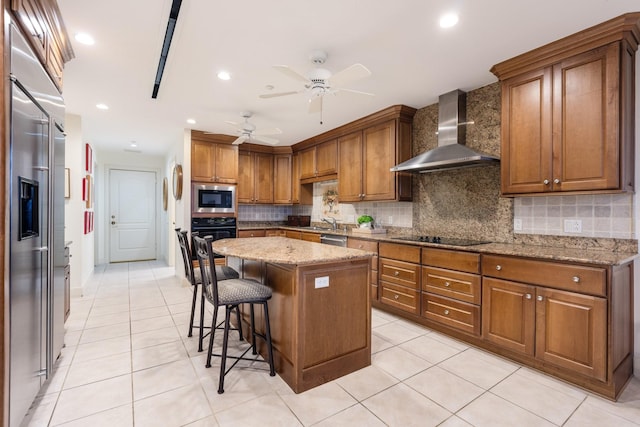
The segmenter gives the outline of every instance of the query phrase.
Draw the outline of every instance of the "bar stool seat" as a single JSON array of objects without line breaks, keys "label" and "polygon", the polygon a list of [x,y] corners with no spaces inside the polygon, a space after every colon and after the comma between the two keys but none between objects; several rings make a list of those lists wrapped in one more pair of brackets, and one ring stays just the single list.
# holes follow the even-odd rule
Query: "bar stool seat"
[{"label": "bar stool seat", "polygon": [[[194,236],[194,248],[202,271],[203,291],[207,300],[214,305],[214,316],[212,322],[207,358],[206,367],[211,367],[211,360],[213,353],[214,336],[216,327],[218,308],[225,307],[225,313],[223,343],[221,354],[214,355],[221,357],[218,391],[219,395],[224,393],[224,377],[240,360],[257,361],[268,363],[270,376],[275,376],[273,357],[273,352],[268,309],[268,301],[273,296],[270,288],[256,281],[248,279],[230,279],[222,281],[218,280],[216,269],[212,268],[213,262],[213,253],[211,245],[214,239],[210,236],[202,237]],[[248,304],[250,315],[250,330],[252,341],[250,346],[239,356],[231,356],[227,354],[229,337],[231,311],[239,309],[240,304]],[[254,304],[263,305],[265,328],[264,333],[258,333],[255,328]],[[268,355],[268,360],[259,360],[257,356],[256,338],[260,338],[266,342]],[[227,370],[226,365],[227,358],[236,359]],[[253,358],[245,357],[249,350],[252,350]]]}]

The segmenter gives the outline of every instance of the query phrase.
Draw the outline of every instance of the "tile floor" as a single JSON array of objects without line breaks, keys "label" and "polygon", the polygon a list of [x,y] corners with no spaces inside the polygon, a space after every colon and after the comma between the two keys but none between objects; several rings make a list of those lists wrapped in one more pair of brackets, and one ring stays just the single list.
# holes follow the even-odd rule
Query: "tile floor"
[{"label": "tile floor", "polygon": [[66,324],[65,347],[52,378],[44,387],[23,424],[32,426],[313,426],[640,426],[640,380],[634,377],[616,404],[584,391],[378,310],[373,312],[372,366],[301,394],[295,395],[282,380],[258,369],[233,369],[227,378],[223,395],[216,394],[218,369],[204,369],[204,355],[197,352],[197,337],[186,338],[192,289],[181,284],[173,269],[158,261],[97,266],[84,297],[72,299],[72,313]]}]

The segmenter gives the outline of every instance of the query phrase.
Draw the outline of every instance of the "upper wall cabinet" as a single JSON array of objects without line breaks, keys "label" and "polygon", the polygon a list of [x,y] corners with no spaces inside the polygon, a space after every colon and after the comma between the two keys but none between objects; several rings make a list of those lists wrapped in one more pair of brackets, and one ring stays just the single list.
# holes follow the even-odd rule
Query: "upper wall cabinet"
[{"label": "upper wall cabinet", "polygon": [[596,193],[633,191],[634,111],[635,52],[640,40],[640,13],[630,13],[578,33],[496,65],[491,70],[502,82],[501,186],[503,195],[539,194]]},{"label": "upper wall cabinet", "polygon": [[197,131],[192,131],[191,152],[192,165],[191,166],[191,180],[197,182],[236,183],[238,179],[238,147],[230,144],[236,138],[223,135],[210,135]]},{"label": "upper wall cabinet", "polygon": [[11,0],[11,9],[15,16],[26,37],[57,88],[62,91],[64,64],[75,57],[56,1],[52,0]]},{"label": "upper wall cabinet", "polygon": [[273,182],[274,162],[274,158],[273,154],[256,152],[241,151],[239,154],[239,174],[237,194],[238,194],[238,203],[243,204],[270,204],[274,203],[274,186]]},{"label": "upper wall cabinet", "polygon": [[300,167],[300,177],[302,184],[317,181],[334,179],[337,171],[337,139],[332,139],[304,150],[300,151],[299,155]]}]

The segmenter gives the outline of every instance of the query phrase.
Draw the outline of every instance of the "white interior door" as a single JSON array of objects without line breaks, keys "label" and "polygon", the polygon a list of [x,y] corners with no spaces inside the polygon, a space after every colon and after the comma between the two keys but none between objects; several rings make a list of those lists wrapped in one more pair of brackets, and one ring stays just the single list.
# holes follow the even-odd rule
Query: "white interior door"
[{"label": "white interior door", "polygon": [[111,169],[109,173],[109,182],[110,204],[109,208],[110,246],[110,262],[123,262],[156,259],[156,172]]}]

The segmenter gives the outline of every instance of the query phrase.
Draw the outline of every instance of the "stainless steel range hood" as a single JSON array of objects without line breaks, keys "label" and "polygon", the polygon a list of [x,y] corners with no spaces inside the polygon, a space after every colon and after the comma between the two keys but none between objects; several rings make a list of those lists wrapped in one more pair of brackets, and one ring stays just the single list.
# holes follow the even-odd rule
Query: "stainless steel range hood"
[{"label": "stainless steel range hood", "polygon": [[423,173],[453,169],[457,169],[495,164],[499,163],[499,158],[473,150],[465,145],[466,139],[466,93],[460,90],[455,90],[439,96],[438,143],[438,147],[418,155],[391,168],[392,172],[404,171],[409,172]]}]

